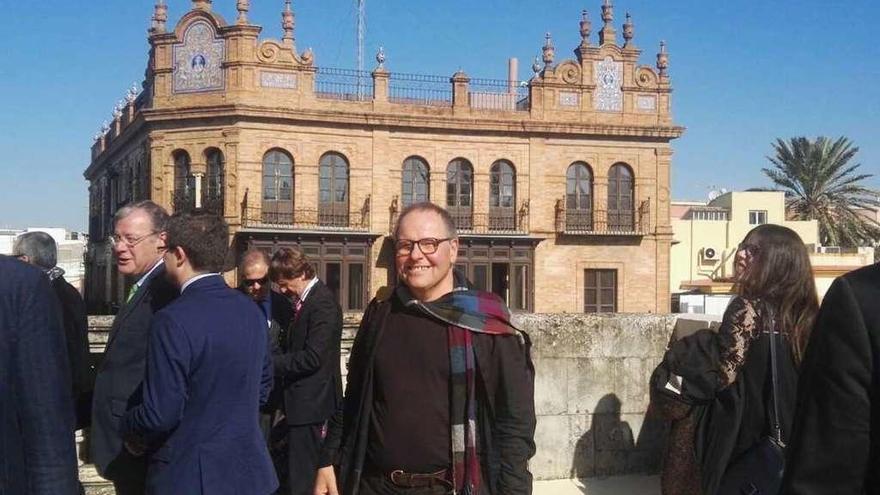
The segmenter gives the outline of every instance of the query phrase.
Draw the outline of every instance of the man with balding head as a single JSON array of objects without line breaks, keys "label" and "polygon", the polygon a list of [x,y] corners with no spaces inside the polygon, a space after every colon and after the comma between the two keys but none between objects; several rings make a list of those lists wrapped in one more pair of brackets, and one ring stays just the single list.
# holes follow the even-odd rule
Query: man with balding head
[{"label": "man with balding head", "polygon": [[94,390],[91,437],[92,457],[100,474],[113,482],[117,495],[140,495],[145,493],[147,456],[135,456],[124,448],[120,430],[120,420],[126,412],[141,403],[141,386],[144,376],[150,327],[154,315],[178,295],[178,290],[164,279],[163,257],[166,247],[166,226],[169,216],[162,207],[151,201],[143,201],[120,208],[114,216],[115,231],[109,238],[116,259],[118,272],[127,277],[131,284],[125,300],[113,322],[103,359],[99,367]]}]

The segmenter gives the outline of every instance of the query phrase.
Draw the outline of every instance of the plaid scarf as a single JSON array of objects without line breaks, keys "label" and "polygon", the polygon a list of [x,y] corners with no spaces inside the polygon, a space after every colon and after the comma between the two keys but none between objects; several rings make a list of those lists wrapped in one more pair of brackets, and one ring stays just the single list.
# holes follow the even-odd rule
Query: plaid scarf
[{"label": "plaid scarf", "polygon": [[415,307],[424,313],[447,324],[450,362],[450,415],[452,458],[452,478],[455,488],[454,493],[465,495],[478,495],[481,482],[480,462],[476,449],[476,358],[473,346],[472,332],[496,335],[517,335],[518,331],[510,322],[510,311],[500,298],[493,293],[468,289],[467,285],[459,285],[457,280],[457,286],[452,292],[435,301],[421,302],[416,299],[405,285],[401,284],[396,289],[397,296],[406,306]]}]

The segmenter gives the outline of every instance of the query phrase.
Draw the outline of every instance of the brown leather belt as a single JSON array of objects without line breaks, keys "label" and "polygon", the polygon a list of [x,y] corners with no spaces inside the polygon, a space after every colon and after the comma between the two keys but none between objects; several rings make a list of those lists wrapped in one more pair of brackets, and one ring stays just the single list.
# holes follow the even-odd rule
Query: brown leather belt
[{"label": "brown leather belt", "polygon": [[393,484],[399,487],[408,488],[427,487],[441,485],[451,489],[453,484],[447,478],[447,470],[442,470],[432,473],[408,473],[401,470],[395,470],[387,476]]}]

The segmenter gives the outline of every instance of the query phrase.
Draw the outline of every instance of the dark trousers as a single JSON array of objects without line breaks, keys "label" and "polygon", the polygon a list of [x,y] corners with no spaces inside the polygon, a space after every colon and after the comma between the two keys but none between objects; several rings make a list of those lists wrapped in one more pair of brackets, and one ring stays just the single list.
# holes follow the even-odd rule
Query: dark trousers
[{"label": "dark trousers", "polygon": [[106,477],[113,482],[116,495],[143,495],[146,491],[146,476],[147,466],[145,457],[135,457],[124,450],[111,464],[107,470]]},{"label": "dark trousers", "polygon": [[359,487],[359,495],[446,495],[452,493],[450,489],[441,484],[425,487],[415,487],[411,488],[399,487],[393,484],[387,477],[379,475],[372,475],[362,477]]},{"label": "dark trousers", "polygon": [[317,424],[290,426],[288,432],[289,472],[288,482],[290,495],[312,495],[318,467],[319,454],[323,441],[323,433],[324,423]]}]

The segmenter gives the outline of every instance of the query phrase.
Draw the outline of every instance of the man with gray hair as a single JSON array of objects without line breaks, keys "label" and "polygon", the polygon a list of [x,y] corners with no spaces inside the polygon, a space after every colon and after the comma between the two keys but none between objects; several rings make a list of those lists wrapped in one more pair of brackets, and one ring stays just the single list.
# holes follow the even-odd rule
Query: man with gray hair
[{"label": "man with gray hair", "polygon": [[76,415],[76,429],[82,429],[90,423],[90,407],[92,384],[89,359],[88,329],[86,308],[82,297],[78,291],[64,279],[64,270],[57,266],[57,246],[55,241],[49,234],[39,231],[23,233],[15,239],[13,246],[13,256],[42,270],[47,274],[52,289],[59,303],[72,381],[72,391]]},{"label": "man with gray hair", "polygon": [[163,256],[166,249],[166,229],[168,214],[162,207],[151,201],[142,201],[120,208],[114,216],[114,232],[108,240],[113,249],[118,271],[132,282],[124,302],[115,318],[109,335],[104,357],[99,367],[95,385],[92,415],[92,457],[100,474],[113,482],[117,495],[142,495],[145,491],[147,461],[145,456],[136,456],[125,449],[120,432],[121,417],[142,402],[141,386],[144,376],[151,323],[154,315],[178,295],[178,290],[165,279]]}]

